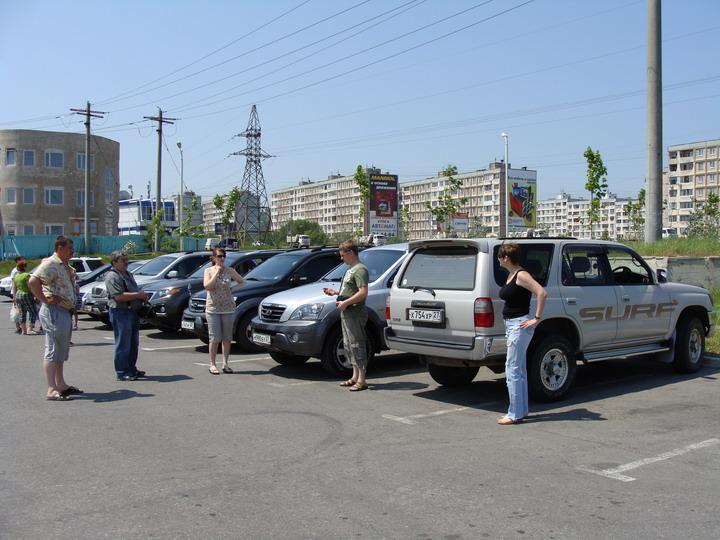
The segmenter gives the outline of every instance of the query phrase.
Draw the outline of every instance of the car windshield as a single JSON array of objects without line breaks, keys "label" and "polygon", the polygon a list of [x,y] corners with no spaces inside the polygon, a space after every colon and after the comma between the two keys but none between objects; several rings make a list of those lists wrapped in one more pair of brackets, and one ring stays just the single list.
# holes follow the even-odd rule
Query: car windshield
[{"label": "car windshield", "polygon": [[140,261],[130,261],[128,264],[128,271],[134,274],[138,270],[149,261],[142,260],[138,260]]},{"label": "car windshield", "polygon": [[98,269],[104,266],[104,264],[101,259],[87,259],[86,262],[91,271],[94,270]]},{"label": "car windshield", "polygon": [[168,256],[161,256],[147,262],[147,263],[133,273],[136,275],[142,275],[153,276],[159,273],[177,259],[176,257]]},{"label": "car windshield", "polygon": [[292,252],[284,254],[276,255],[266,261],[262,264],[251,271],[244,278],[249,281],[274,281],[279,280],[304,260],[304,256],[308,253],[306,250],[302,252]]},{"label": "car windshield", "polygon": [[[376,280],[406,252],[395,250],[367,250],[360,252],[359,256],[360,262],[364,264],[368,269],[370,283]],[[341,281],[344,274],[349,267],[344,263],[342,263],[324,276],[321,281]]]}]

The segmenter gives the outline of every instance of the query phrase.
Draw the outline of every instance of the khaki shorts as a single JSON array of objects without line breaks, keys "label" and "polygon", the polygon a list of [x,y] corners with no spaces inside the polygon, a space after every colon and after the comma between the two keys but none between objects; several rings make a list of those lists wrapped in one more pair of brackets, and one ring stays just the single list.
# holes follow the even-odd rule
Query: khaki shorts
[{"label": "khaki shorts", "polygon": [[231,341],[233,337],[233,331],[234,313],[225,313],[221,314],[213,313],[206,313],[209,337],[210,341],[218,343],[224,341]]}]

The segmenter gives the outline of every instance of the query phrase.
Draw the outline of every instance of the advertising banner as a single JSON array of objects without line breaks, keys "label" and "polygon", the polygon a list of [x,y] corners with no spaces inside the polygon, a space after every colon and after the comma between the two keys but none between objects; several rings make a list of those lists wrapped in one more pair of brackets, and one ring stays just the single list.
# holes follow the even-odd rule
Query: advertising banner
[{"label": "advertising banner", "polygon": [[507,183],[507,206],[508,210],[507,219],[507,224],[508,232],[515,231],[520,231],[530,228],[535,228],[537,219],[536,213],[537,179],[515,178],[511,176]]},{"label": "advertising banner", "polygon": [[386,237],[397,236],[398,232],[398,179],[397,175],[378,174],[369,174],[370,187],[369,216],[369,234],[384,234]]},{"label": "advertising banner", "polygon": [[456,213],[452,215],[453,229],[457,232],[468,232],[469,228],[469,215],[466,211],[461,213]]}]

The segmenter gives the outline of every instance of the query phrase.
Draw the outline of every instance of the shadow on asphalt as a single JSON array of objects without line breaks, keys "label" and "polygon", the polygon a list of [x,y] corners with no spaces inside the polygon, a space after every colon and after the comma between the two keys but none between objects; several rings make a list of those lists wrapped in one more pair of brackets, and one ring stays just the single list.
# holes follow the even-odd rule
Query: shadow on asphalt
[{"label": "shadow on asphalt", "polygon": [[79,343],[75,343],[71,346],[74,348],[78,347],[99,346],[113,346],[114,348],[114,343],[109,341],[103,341],[105,342],[101,342]]},{"label": "shadow on asphalt", "polygon": [[194,340],[199,341],[197,337],[186,334],[179,332],[165,332],[156,330],[148,333],[144,336],[150,339],[162,340],[181,341]]},{"label": "shadow on asphalt", "polygon": [[[389,353],[374,358],[367,375],[368,383],[375,388],[393,390],[415,390],[427,387],[427,384],[421,383],[396,382],[392,383],[373,383],[374,379],[424,372],[425,368],[420,365],[418,359],[415,355],[403,353]],[[346,378],[329,375],[323,368],[320,361],[316,359],[311,359],[307,362],[299,365],[277,365],[270,368],[269,372],[279,377],[308,381],[327,381],[340,380]]]},{"label": "shadow on asphalt", "polygon": [[92,393],[86,392],[79,395],[73,396],[74,400],[79,400],[92,401],[96,403],[104,403],[125,400],[135,398],[154,397],[156,394],[144,393],[140,393],[132,390],[120,389],[105,393]]},{"label": "shadow on asphalt", "polygon": [[153,375],[147,374],[141,379],[137,382],[147,381],[165,383],[172,382],[176,382],[188,380],[192,380],[194,378],[184,374],[168,375]]},{"label": "shadow on asphalt", "polygon": [[[671,365],[660,363],[650,359],[632,359],[607,361],[578,366],[574,385],[565,399],[554,403],[545,403],[533,402],[531,406],[531,417],[526,421],[549,421],[568,420],[572,421],[603,420],[600,415],[586,408],[580,408],[557,412],[549,412],[556,410],[614,397],[677,384],[696,379],[717,380],[716,376],[720,371],[720,366],[708,363],[695,374],[680,374],[675,372]],[[493,380],[477,381],[462,387],[439,387],[413,394],[418,397],[453,405],[503,413],[507,410],[507,391],[504,376]]]}]

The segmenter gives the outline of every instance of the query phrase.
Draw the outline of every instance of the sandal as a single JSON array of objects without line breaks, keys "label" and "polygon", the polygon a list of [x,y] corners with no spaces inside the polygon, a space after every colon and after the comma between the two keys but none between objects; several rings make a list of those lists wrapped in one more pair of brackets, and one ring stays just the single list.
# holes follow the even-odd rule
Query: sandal
[{"label": "sandal", "polygon": [[356,381],[351,379],[348,380],[340,383],[341,388],[342,387],[351,387],[355,385],[356,385]]},{"label": "sandal", "polygon": [[73,386],[70,386],[64,390],[60,392],[61,395],[66,396],[77,395],[82,394],[85,392],[84,391],[78,388]]},{"label": "sandal", "polygon": [[210,366],[209,371],[211,374],[215,375],[219,375],[220,373],[216,366]]},{"label": "sandal", "polygon": [[226,374],[230,374],[234,373],[233,369],[226,365],[222,367],[222,372]]},{"label": "sandal", "polygon": [[46,400],[51,401],[71,401],[73,398],[67,395],[63,395],[61,392],[57,391],[53,391],[51,394],[46,396]]},{"label": "sandal", "polygon": [[503,416],[496,421],[500,425],[511,425],[520,424],[522,421],[522,419],[512,419],[507,416]]},{"label": "sandal", "polygon": [[355,392],[362,391],[368,389],[368,385],[366,384],[362,384],[356,383],[350,387],[348,391]]}]

